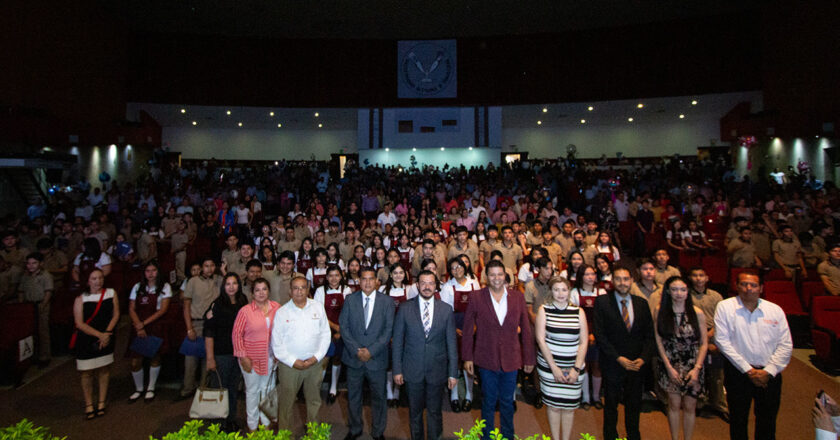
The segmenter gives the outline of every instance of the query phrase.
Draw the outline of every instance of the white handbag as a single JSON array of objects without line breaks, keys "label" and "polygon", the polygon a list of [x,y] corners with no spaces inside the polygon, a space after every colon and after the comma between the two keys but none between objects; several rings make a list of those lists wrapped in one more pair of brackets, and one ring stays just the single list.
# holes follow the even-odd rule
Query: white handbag
[{"label": "white handbag", "polygon": [[219,388],[211,388],[208,384],[207,378],[203,385],[199,387],[194,396],[189,414],[190,418],[197,419],[224,419],[228,417],[229,411],[229,399],[228,390],[223,387],[219,373],[214,370],[218,379],[219,384]]},{"label": "white handbag", "polygon": [[280,389],[277,383],[277,367],[275,364],[270,373],[269,384],[270,388],[264,396],[261,396],[259,407],[260,411],[269,418],[272,422],[276,422],[278,418],[279,400],[279,395]]}]

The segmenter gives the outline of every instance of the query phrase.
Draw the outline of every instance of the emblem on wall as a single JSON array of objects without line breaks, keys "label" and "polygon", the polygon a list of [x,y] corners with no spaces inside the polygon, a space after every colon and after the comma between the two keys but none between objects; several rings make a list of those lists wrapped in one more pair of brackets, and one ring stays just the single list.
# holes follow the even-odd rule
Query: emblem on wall
[{"label": "emblem on wall", "polygon": [[456,40],[430,40],[420,41],[398,41],[398,98],[457,98],[457,79]]}]

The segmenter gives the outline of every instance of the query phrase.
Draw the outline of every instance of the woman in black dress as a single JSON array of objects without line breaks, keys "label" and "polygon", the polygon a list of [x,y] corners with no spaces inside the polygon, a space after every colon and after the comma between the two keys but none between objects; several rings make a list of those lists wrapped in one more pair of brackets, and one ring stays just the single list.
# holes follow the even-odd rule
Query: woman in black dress
[{"label": "woman in black dress", "polygon": [[[113,289],[104,289],[104,275],[101,269],[95,268],[90,273],[87,281],[88,287],[75,300],[73,309],[75,325],[78,332],[73,348],[76,358],[77,369],[81,374],[81,381],[85,403],[85,415],[88,420],[105,415],[107,393],[110,373],[110,366],[113,362],[114,341],[113,333],[119,319],[118,299]],[[95,410],[93,401],[94,379],[97,379],[99,388],[98,401]]]},{"label": "woman in black dress", "polygon": [[218,298],[213,302],[205,313],[204,333],[206,354],[207,370],[218,372],[221,382],[228,391],[229,401],[229,414],[222,427],[224,431],[231,432],[238,431],[238,426],[236,422],[238,385],[241,380],[241,373],[239,369],[237,360],[233,353],[232,333],[237,314],[242,307],[248,304],[248,300],[243,291],[239,277],[235,274],[229,273],[224,277]]}]

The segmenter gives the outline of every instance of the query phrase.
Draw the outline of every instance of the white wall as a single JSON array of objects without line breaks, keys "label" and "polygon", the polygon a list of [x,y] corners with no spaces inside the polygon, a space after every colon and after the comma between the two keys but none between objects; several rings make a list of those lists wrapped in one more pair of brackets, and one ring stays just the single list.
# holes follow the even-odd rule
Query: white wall
[{"label": "white wall", "polygon": [[[828,138],[805,138],[785,139],[775,138],[771,140],[760,140],[758,144],[750,149],[740,146],[735,147],[735,152],[733,160],[736,173],[740,176],[749,174],[753,178],[757,178],[758,169],[763,165],[768,173],[772,172],[774,168],[778,168],[782,171],[786,171],[788,166],[793,166],[795,170],[800,160],[809,163],[812,173],[818,180],[835,180],[835,171],[828,156],[824,150],[834,146]],[[748,169],[751,161],[752,168]]]},{"label": "white wall", "polygon": [[168,144],[172,152],[181,152],[184,159],[199,159],[210,158],[240,160],[309,160],[314,153],[316,160],[330,160],[330,153],[338,153],[342,149],[347,153],[356,153],[356,130],[295,130],[221,129],[203,129],[176,127],[163,127],[162,138],[164,145]]},{"label": "white wall", "polygon": [[486,166],[491,162],[499,166],[501,150],[497,148],[474,148],[470,150],[466,148],[447,148],[443,151],[432,148],[422,149],[418,148],[416,152],[411,149],[391,149],[387,151],[383,149],[359,149],[359,163],[365,166],[365,160],[369,160],[367,165],[401,166],[406,167],[411,166],[411,155],[415,156],[418,168],[424,165],[431,165],[443,168],[447,164],[451,167],[458,167],[463,165],[468,168],[472,166]]},{"label": "white wall", "polygon": [[697,146],[709,146],[713,138],[719,146],[728,144],[719,142],[720,132],[719,116],[693,120],[678,120],[674,122],[641,123],[637,122],[614,125],[586,124],[552,127],[542,126],[531,128],[503,128],[502,133],[502,143],[504,152],[512,150],[511,145],[516,145],[517,151],[528,152],[530,158],[555,158],[559,156],[566,156],[566,147],[570,144],[576,145],[579,158],[595,158],[605,154],[609,157],[615,157],[616,152],[622,152],[626,157],[682,154],[693,155],[697,153]]},{"label": "white wall", "polygon": [[[476,146],[475,125],[475,107],[432,107],[428,108],[382,108],[382,148],[419,148],[464,147]],[[488,142],[490,146],[499,146],[501,141],[501,107],[487,107]],[[370,143],[370,109],[359,109],[357,121],[358,133],[358,145],[364,150]],[[399,120],[413,120],[413,133],[399,133]],[[456,127],[442,127],[442,120],[457,120]],[[435,127],[435,133],[420,133],[421,126]],[[373,136],[379,136],[375,128]]]}]

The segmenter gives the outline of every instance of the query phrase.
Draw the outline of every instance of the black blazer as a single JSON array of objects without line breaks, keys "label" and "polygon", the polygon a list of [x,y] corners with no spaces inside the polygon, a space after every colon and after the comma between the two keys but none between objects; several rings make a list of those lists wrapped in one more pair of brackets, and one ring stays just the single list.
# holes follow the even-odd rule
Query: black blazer
[{"label": "black blazer", "polygon": [[452,307],[435,298],[431,329],[428,337],[425,337],[418,296],[400,305],[395,318],[392,345],[394,374],[403,374],[405,381],[413,383],[425,381],[432,384],[445,382],[449,377],[456,378],[458,374],[458,362],[454,316]]},{"label": "black blazer", "polygon": [[631,360],[642,358],[646,364],[650,363],[654,350],[655,344],[653,323],[647,299],[633,295],[628,295],[632,302],[634,316],[633,325],[628,332],[621,315],[619,305],[613,292],[600,296],[595,300],[594,309],[594,321],[596,344],[599,348],[601,368],[612,373],[625,371],[617,361],[618,356],[623,356]]},{"label": "black blazer", "polygon": [[[372,293],[376,296],[369,326],[365,329],[365,321],[362,290],[348,296],[345,300],[339,319],[340,331],[344,346],[342,357],[342,363],[352,368],[366,368],[370,370],[382,370],[387,368],[389,356],[388,346],[391,339],[395,310],[395,305],[393,300],[387,296],[377,292]],[[367,348],[371,355],[371,359],[367,362],[363,362],[357,358],[357,352],[359,348]]]}]

